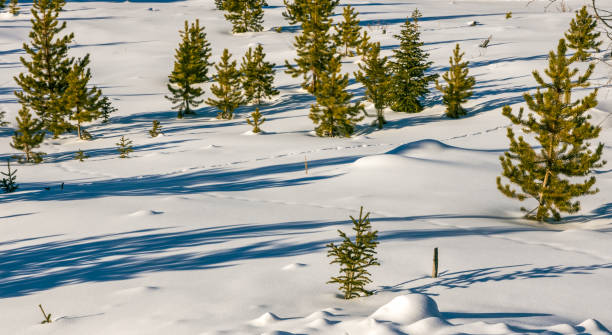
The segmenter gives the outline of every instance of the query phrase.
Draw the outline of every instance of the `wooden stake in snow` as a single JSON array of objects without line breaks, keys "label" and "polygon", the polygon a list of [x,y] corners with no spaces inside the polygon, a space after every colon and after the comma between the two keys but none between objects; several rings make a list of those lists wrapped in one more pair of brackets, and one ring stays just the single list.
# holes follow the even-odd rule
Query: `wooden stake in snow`
[{"label": "wooden stake in snow", "polygon": [[46,314],[41,304],[39,304],[39,307],[45,318],[46,319],[42,321],[41,324],[50,323],[52,322],[51,318],[51,314]]},{"label": "wooden stake in snow", "polygon": [[438,276],[438,247],[434,248],[433,265],[432,278],[437,278]]},{"label": "wooden stake in snow", "polygon": [[307,158],[305,155],[305,172],[307,176],[308,174],[308,165]]}]

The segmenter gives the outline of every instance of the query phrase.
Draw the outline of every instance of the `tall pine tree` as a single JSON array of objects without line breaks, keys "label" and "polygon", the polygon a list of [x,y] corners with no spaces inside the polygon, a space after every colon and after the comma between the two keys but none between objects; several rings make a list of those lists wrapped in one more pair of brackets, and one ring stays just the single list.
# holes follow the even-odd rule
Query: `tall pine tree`
[{"label": "tall pine tree", "polygon": [[343,56],[350,56],[353,54],[352,49],[358,48],[360,44],[360,33],[361,29],[359,25],[358,15],[350,5],[347,5],[343,11],[343,21],[338,24],[334,27],[336,32],[334,36],[335,42],[341,51]]},{"label": "tall pine tree", "polygon": [[190,26],[187,20],[184,24],[184,30],[179,32],[182,40],[176,50],[174,68],[169,78],[169,83],[167,86],[171,94],[165,97],[174,104],[173,109],[178,111],[177,117],[181,118],[186,114],[194,114],[193,107],[197,107],[204,101],[199,99],[204,93],[202,87],[195,86],[209,81],[208,69],[211,64],[209,60],[211,53],[210,43],[208,42],[204,28],[199,26],[199,20],[194,21]]},{"label": "tall pine tree", "polygon": [[19,161],[25,162],[40,163],[44,154],[41,152],[35,152],[34,149],[38,148],[44,139],[45,133],[43,130],[43,125],[41,121],[33,117],[29,110],[26,106],[22,106],[17,117],[17,127],[12,138],[11,146],[16,149],[24,152],[25,157]]},{"label": "tall pine tree", "polygon": [[586,61],[590,55],[589,50],[593,49],[598,50],[603,42],[598,40],[601,33],[595,30],[597,26],[597,19],[588,13],[586,6],[583,6],[580,11],[576,11],[576,17],[571,21],[569,30],[565,33],[565,37],[568,43],[568,47],[575,50],[579,60],[582,61]]},{"label": "tall pine tree", "polygon": [[229,14],[225,14],[225,18],[231,22],[233,26],[233,33],[255,32],[259,32],[263,30],[263,19],[264,11],[263,13],[264,0],[224,0],[223,7]]},{"label": "tall pine tree", "polygon": [[513,115],[510,106],[504,107],[503,114],[515,124],[521,126],[525,134],[534,135],[540,149],[533,148],[521,135],[517,138],[510,127],[507,135],[510,141],[510,150],[500,157],[504,177],[521,189],[517,191],[508,184],[502,184],[501,176],[497,178],[498,189],[505,195],[522,201],[531,197],[537,202],[537,206],[530,210],[523,208],[527,218],[543,221],[551,217],[558,221],[561,217],[559,212],[576,213],[580,208],[580,202],[572,199],[580,196],[597,193],[598,189],[593,189],[596,179],[592,177],[580,181],[579,177],[585,177],[595,168],[603,166],[601,158],[604,145],[600,143],[595,150],[591,150],[589,141],[598,137],[601,128],[588,123],[590,116],[585,113],[596,106],[597,89],[580,100],[572,100],[572,89],[589,87],[588,81],[595,67],[592,63],[584,74],[580,75],[578,69],[572,69],[571,65],[577,60],[577,55],[570,57],[566,56],[567,48],[565,40],[561,39],[558,45],[557,52],[551,51],[549,55],[549,65],[545,72],[551,82],[545,81],[537,70],[532,73],[540,87],[534,95],[525,94],[523,98],[532,112],[524,119],[522,107],[517,115]]},{"label": "tall pine tree", "polygon": [[365,98],[369,101],[373,103],[376,110],[377,125],[378,129],[382,129],[386,121],[384,117],[384,109],[389,106],[389,102],[391,83],[389,77],[389,69],[387,57],[380,57],[380,44],[378,41],[368,48],[359,66],[359,71],[355,73],[355,79],[365,86]]},{"label": "tall pine tree", "polygon": [[465,110],[460,104],[467,102],[467,99],[472,96],[473,92],[472,89],[475,84],[475,77],[469,76],[468,61],[463,62],[462,59],[465,53],[461,53],[459,44],[456,44],[452,57],[450,57],[450,68],[442,77],[447,82],[447,86],[442,86],[436,79],[436,86],[443,94],[443,101],[447,108],[446,111],[446,115],[451,118],[458,118],[466,114]]},{"label": "tall pine tree", "polygon": [[301,23],[302,33],[295,37],[294,46],[297,52],[296,65],[292,65],[287,61],[285,61],[287,68],[286,72],[293,77],[297,77],[301,76],[303,78],[302,87],[312,94],[316,95],[317,89],[317,83],[323,72],[327,72],[327,66],[335,54],[336,50],[330,31],[332,22],[331,17],[334,9],[338,2],[331,0],[296,0],[293,6],[297,6],[295,20]]},{"label": "tall pine tree", "polygon": [[310,116],[311,120],[316,124],[315,131],[318,136],[337,137],[350,137],[354,131],[355,124],[363,119],[361,114],[364,106],[359,102],[353,104],[349,103],[353,96],[345,90],[348,85],[348,74],[341,74],[341,67],[340,56],[332,58],[329,64],[329,71],[322,73],[320,80],[320,87],[316,95],[316,104],[311,105]]},{"label": "tall pine tree", "polygon": [[420,33],[418,24],[416,19],[411,20],[407,19],[403,25],[400,34],[393,36],[401,41],[398,49],[393,50],[394,56],[391,63],[392,75],[392,98],[391,107],[395,112],[417,113],[422,111],[423,107],[421,101],[429,92],[428,85],[438,77],[434,74],[427,74],[432,62],[428,60],[429,54],[422,49],[424,44],[420,39]]},{"label": "tall pine tree", "polygon": [[64,100],[67,107],[71,110],[70,119],[75,121],[79,139],[90,139],[90,134],[82,129],[82,124],[98,119],[101,115],[101,110],[103,102],[101,98],[102,92],[96,87],[87,87],[91,78],[91,71],[87,66],[89,63],[89,53],[83,58],[77,60],[73,65],[72,69],[67,78],[69,86],[65,93]]},{"label": "tall pine tree", "polygon": [[259,43],[254,52],[250,47],[243,58],[240,71],[243,90],[246,102],[252,103],[261,104],[262,99],[271,97],[279,94],[279,91],[274,88],[274,78],[275,72],[274,68],[275,64],[265,61],[265,54],[263,51],[263,46]]},{"label": "tall pine tree", "polygon": [[244,101],[241,90],[240,75],[240,71],[238,70],[236,61],[232,60],[228,49],[225,48],[220,62],[214,66],[217,71],[216,79],[217,83],[212,85],[211,91],[217,99],[210,98],[207,100],[207,104],[217,107],[220,111],[218,115],[218,118],[229,120],[233,118],[233,114],[235,109],[242,105]]},{"label": "tall pine tree", "polygon": [[68,87],[67,76],[75,59],[68,57],[68,49],[74,38],[72,33],[60,37],[59,35],[66,27],[66,22],[59,23],[58,17],[63,5],[63,1],[55,0],[35,0],[32,7],[32,29],[29,34],[31,45],[23,44],[24,51],[30,56],[30,60],[20,56],[21,62],[27,70],[27,73],[22,73],[14,78],[17,84],[21,87],[21,91],[14,91],[20,103],[30,108],[40,117],[46,130],[50,131],[56,136],[72,129],[69,121],[70,111],[63,103],[64,92]]}]

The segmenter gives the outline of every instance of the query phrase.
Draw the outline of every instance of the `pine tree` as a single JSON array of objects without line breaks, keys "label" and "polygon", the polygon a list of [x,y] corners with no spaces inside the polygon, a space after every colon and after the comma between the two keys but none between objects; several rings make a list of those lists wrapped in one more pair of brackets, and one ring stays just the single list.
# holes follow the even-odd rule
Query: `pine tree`
[{"label": "pine tree", "polygon": [[18,185],[16,182],[16,174],[17,170],[15,170],[11,171],[10,164],[10,159],[7,159],[7,172],[0,172],[4,176],[1,181],[0,187],[3,189],[4,193],[11,193],[17,190],[18,189]]},{"label": "pine tree", "polygon": [[118,157],[123,158],[129,158],[129,154],[134,151],[133,147],[132,145],[133,141],[128,139],[123,136],[122,136],[119,141],[119,142],[115,144],[118,146],[117,150],[121,156]]},{"label": "pine tree", "polygon": [[101,113],[102,123],[108,123],[110,119],[110,115],[118,110],[116,109],[118,108],[113,107],[110,100],[107,96],[103,96],[101,100],[100,115]]},{"label": "pine tree", "polygon": [[394,57],[391,63],[392,73],[392,96],[391,108],[397,112],[416,113],[422,111],[423,107],[421,101],[429,92],[428,87],[429,83],[437,78],[437,75],[427,75],[426,73],[433,62],[428,61],[429,54],[422,49],[424,44],[420,39],[420,33],[418,24],[413,18],[413,23],[408,18],[403,25],[399,35],[393,36],[401,41],[399,48],[393,51]]},{"label": "pine tree", "polygon": [[260,0],[225,0],[222,7],[229,12],[224,17],[233,24],[233,33],[255,32],[259,32],[263,31],[263,11],[264,1]]},{"label": "pine tree", "polygon": [[65,92],[64,99],[67,108],[71,110],[70,119],[76,121],[77,134],[79,139],[90,139],[91,137],[88,132],[82,129],[82,124],[96,120],[101,116],[102,101],[101,96],[102,92],[95,86],[88,88],[87,86],[91,78],[91,71],[87,66],[89,63],[89,53],[83,58],[75,61],[70,72],[67,77],[68,87]]},{"label": "pine tree", "polygon": [[456,44],[452,57],[450,57],[450,68],[442,77],[447,82],[447,86],[443,87],[436,79],[436,86],[443,94],[443,101],[447,108],[446,111],[446,115],[451,118],[458,118],[467,113],[461,105],[461,104],[467,102],[468,98],[472,96],[473,92],[472,89],[475,84],[475,77],[469,76],[468,61],[463,62],[462,59],[465,53],[461,53],[459,44]]},{"label": "pine tree", "polygon": [[17,127],[12,138],[11,146],[16,149],[24,152],[25,157],[19,161],[25,162],[40,163],[44,154],[41,152],[33,152],[34,149],[38,148],[43,141],[45,135],[42,122],[34,118],[26,106],[22,106],[18,114],[17,120]]},{"label": "pine tree", "polygon": [[232,119],[234,110],[244,103],[241,90],[240,73],[236,67],[237,65],[236,61],[231,60],[231,55],[228,49],[225,48],[220,62],[214,66],[217,71],[216,79],[217,83],[212,85],[211,90],[217,99],[210,98],[207,100],[207,104],[217,107],[220,111],[217,118],[226,119]]},{"label": "pine tree", "polygon": [[354,74],[357,81],[364,85],[365,89],[365,98],[369,101],[373,103],[377,113],[377,123],[378,129],[382,129],[386,121],[384,117],[384,110],[389,104],[390,86],[388,61],[387,57],[380,57],[380,43],[377,42],[369,49],[358,66],[360,70]]},{"label": "pine tree", "polygon": [[153,122],[152,120],[152,129],[148,131],[151,137],[156,137],[163,132],[161,131],[162,127],[158,120],[154,120]]},{"label": "pine tree", "polygon": [[4,127],[8,125],[9,123],[4,120],[6,113],[5,111],[0,110],[0,127]]},{"label": "pine tree", "polygon": [[177,116],[180,120],[185,114],[194,114],[192,107],[197,107],[204,101],[199,98],[204,94],[202,88],[194,86],[209,81],[208,73],[209,61],[211,54],[210,44],[207,40],[204,28],[199,26],[199,20],[196,21],[190,25],[185,20],[185,26],[183,31],[179,31],[182,40],[176,50],[174,68],[169,78],[168,89],[172,95],[165,97],[174,104],[173,108],[179,112]]},{"label": "pine tree", "polygon": [[342,56],[350,56],[354,53],[351,50],[359,47],[360,43],[360,33],[361,29],[359,25],[358,15],[350,5],[347,5],[343,11],[343,21],[334,27],[336,32],[334,36],[334,40],[337,46],[343,48]]},{"label": "pine tree", "polygon": [[319,77],[321,77],[322,73],[328,71],[327,66],[335,54],[336,50],[330,30],[332,22],[331,17],[334,9],[338,2],[333,0],[296,0],[294,4],[298,9],[294,10],[295,14],[295,21],[301,23],[302,33],[296,36],[294,44],[297,54],[296,65],[291,65],[287,60],[285,63],[287,68],[286,73],[295,78],[301,76],[303,77],[302,87],[312,94],[316,94]]},{"label": "pine tree", "polygon": [[589,109],[596,107],[597,90],[578,100],[572,100],[572,89],[589,87],[588,81],[594,69],[594,64],[590,65],[584,74],[580,75],[577,69],[570,68],[579,56],[566,57],[567,48],[565,40],[561,39],[558,45],[557,52],[551,51],[549,55],[549,65],[545,72],[551,82],[546,82],[537,70],[532,73],[540,87],[534,95],[525,94],[523,98],[532,112],[524,119],[522,107],[516,117],[509,106],[504,107],[503,114],[515,124],[521,126],[524,133],[529,135],[534,134],[541,149],[537,150],[533,147],[520,135],[517,140],[512,129],[508,129],[507,135],[510,141],[510,150],[500,157],[503,170],[502,175],[521,190],[515,190],[508,184],[502,184],[501,177],[497,178],[498,189],[506,196],[523,201],[531,197],[537,201],[537,206],[531,210],[520,208],[527,213],[527,218],[543,221],[552,216],[556,221],[560,220],[560,212],[575,213],[580,209],[580,203],[572,198],[597,193],[599,189],[592,189],[597,179],[593,177],[580,181],[580,177],[587,176],[593,169],[604,165],[606,161],[600,161],[604,145],[600,143],[594,151],[589,148],[589,141],[598,137],[601,127],[589,124],[590,115],[586,114]]},{"label": "pine tree", "polygon": [[357,46],[356,51],[357,55],[361,56],[362,57],[366,55],[367,53],[371,48],[373,44],[373,43],[370,42],[370,36],[368,35],[366,30],[363,30],[362,34],[359,40],[359,45]]},{"label": "pine tree", "polygon": [[261,104],[262,99],[271,97],[279,94],[279,91],[274,88],[274,78],[275,72],[274,68],[275,64],[265,61],[265,54],[263,51],[263,47],[260,43],[255,50],[255,53],[250,47],[242,60],[241,69],[240,68],[242,85],[246,102],[250,103],[254,102],[258,105]]},{"label": "pine tree", "polygon": [[329,72],[324,73],[320,80],[320,88],[316,96],[316,104],[312,105],[309,116],[316,125],[315,131],[318,136],[337,137],[335,136],[348,137],[354,132],[355,124],[364,118],[360,114],[363,110],[363,105],[359,102],[350,105],[350,101],[353,96],[345,90],[348,85],[348,74],[341,74],[341,64],[339,56],[332,59],[329,65]]},{"label": "pine tree", "polygon": [[252,122],[251,120],[247,118],[247,123],[252,126],[253,126],[253,128],[252,132],[255,133],[260,133],[261,131],[260,126],[265,122],[265,118],[263,118],[258,108],[256,108],[256,110],[252,113],[251,114]]},{"label": "pine tree", "polygon": [[581,61],[585,61],[590,57],[590,53],[587,50],[593,49],[598,50],[603,41],[597,41],[601,33],[594,30],[597,28],[597,19],[588,13],[586,6],[583,6],[580,11],[576,11],[576,17],[571,21],[569,30],[565,33],[565,37],[568,43],[568,47],[575,50],[579,60]]},{"label": "pine tree", "polygon": [[67,55],[69,44],[73,42],[74,34],[58,36],[66,27],[66,22],[59,23],[58,18],[63,2],[56,0],[37,0],[33,2],[32,13],[32,29],[29,34],[31,45],[24,43],[23,47],[26,53],[30,56],[30,60],[20,56],[21,62],[27,70],[27,73],[22,73],[14,78],[22,90],[14,92],[19,102],[31,109],[37,114],[42,121],[45,129],[53,133],[55,137],[72,129],[69,121],[70,111],[64,103],[63,98],[68,85],[67,78],[74,60]]},{"label": "pine tree", "polygon": [[353,230],[357,233],[353,242],[343,231],[337,230],[343,242],[339,245],[331,243],[326,246],[329,248],[327,256],[333,258],[331,264],[340,264],[340,275],[331,278],[327,283],[335,283],[340,284],[340,290],[344,295],[344,299],[350,299],[358,297],[362,295],[372,295],[371,291],[365,289],[365,285],[372,282],[370,278],[371,275],[368,270],[370,266],[380,265],[376,257],[376,246],[380,243],[377,241],[378,235],[378,231],[372,231],[369,217],[370,213],[363,216],[363,207],[361,207],[358,221],[350,215],[353,225]]},{"label": "pine tree", "polygon": [[10,4],[9,9],[10,13],[14,15],[15,16],[19,15],[20,11],[18,0],[10,0]]},{"label": "pine tree", "polygon": [[85,153],[85,152],[80,149],[79,149],[76,154],[74,158],[75,160],[79,160],[80,162],[84,162],[84,160],[90,157],[90,156]]},{"label": "pine tree", "polygon": [[224,9],[223,5],[225,0],[214,0],[216,8],[219,10],[224,10]]}]

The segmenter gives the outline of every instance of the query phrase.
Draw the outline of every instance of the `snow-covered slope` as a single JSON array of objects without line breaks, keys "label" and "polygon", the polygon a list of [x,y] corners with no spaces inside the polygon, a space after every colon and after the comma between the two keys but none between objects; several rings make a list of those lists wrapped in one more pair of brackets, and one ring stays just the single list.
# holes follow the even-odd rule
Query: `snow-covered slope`
[{"label": "snow-covered slope", "polygon": [[[284,74],[284,60],[294,58],[292,43],[295,30],[282,19],[282,0],[270,0],[265,12],[265,32],[235,35],[211,0],[165,2],[69,2],[61,16],[77,39],[71,55],[91,54],[94,79],[120,110],[109,125],[90,125],[95,141],[82,142],[69,135],[47,140],[41,149],[49,155],[44,165],[18,167],[19,192],[0,196],[0,334],[487,334],[606,334],[612,323],[612,171],[608,165],[596,171],[600,193],[581,199],[583,211],[567,218],[562,226],[534,225],[521,219],[520,204],[498,193],[494,178],[501,173],[498,158],[507,147],[506,128],[510,122],[500,114],[502,105],[522,106],[522,94],[536,87],[530,71],[545,68],[548,51],[554,47],[574,14],[542,9],[546,0],[527,5],[525,1],[457,1],[437,0],[391,1],[341,0],[360,11],[362,24],[389,55],[397,43],[392,36],[415,7],[422,11],[423,38],[434,62],[434,71],[444,71],[455,42],[465,50],[478,86],[467,117],[457,120],[446,119],[436,93],[423,113],[412,115],[389,113],[386,129],[377,131],[364,120],[353,139],[317,138],[307,112],[313,99],[299,88],[299,80]],[[178,120],[163,95],[182,21],[198,18],[206,27],[216,61],[225,47],[240,58],[248,47],[261,42],[270,60],[278,64],[277,84],[282,95],[260,109],[266,118],[263,135],[246,136],[250,128],[244,120],[253,107],[243,107],[233,121],[217,121],[213,108],[201,107],[197,117]],[[360,206],[371,212],[372,224],[380,234],[379,266],[372,270],[374,296],[347,301],[338,298],[336,287],[325,283],[338,269],[327,262],[325,244],[338,240],[337,229],[350,231],[349,215],[357,215]],[[26,9],[22,15],[0,17],[0,106],[13,121],[19,107],[12,93],[16,88],[12,76],[24,70],[18,61],[30,26]],[[592,121],[603,127],[600,139],[606,146],[604,157],[612,162],[612,90],[602,86]],[[135,141],[135,152],[131,159],[119,159],[114,146],[121,134]],[[0,157],[11,156],[10,129],[0,129]],[[430,279],[432,248],[440,249],[441,277]],[[592,84],[603,85],[611,76],[606,66],[599,65]],[[165,135],[151,139],[147,132],[155,118],[161,122]],[[82,163],[71,159],[80,148],[93,157]],[[42,325],[41,303],[55,322]],[[345,60],[344,70],[354,72],[358,58]],[[492,34],[491,47],[483,51],[477,45]],[[360,97],[364,89],[353,83],[350,90]],[[568,1],[573,10],[583,4],[581,0]],[[513,19],[505,20],[506,11],[513,11]],[[283,25],[283,34],[272,30]]]}]

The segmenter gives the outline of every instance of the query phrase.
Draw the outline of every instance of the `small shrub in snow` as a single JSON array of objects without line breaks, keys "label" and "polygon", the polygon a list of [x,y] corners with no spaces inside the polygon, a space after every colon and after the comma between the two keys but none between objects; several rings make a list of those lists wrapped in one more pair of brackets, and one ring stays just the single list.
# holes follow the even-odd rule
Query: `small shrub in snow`
[{"label": "small shrub in snow", "polygon": [[110,100],[107,96],[103,96],[105,97],[102,97],[101,102],[100,112],[102,120],[102,123],[108,123],[110,119],[110,115],[118,110],[116,109],[118,108],[113,107]]},{"label": "small shrub in snow", "polygon": [[256,109],[252,114],[251,112],[252,122],[251,120],[247,118],[247,123],[252,126],[253,126],[253,128],[252,132],[255,133],[259,133],[262,131],[259,126],[263,124],[265,122],[265,118],[263,118],[258,108],[256,108]]},{"label": "small shrub in snow", "polygon": [[593,49],[597,51],[603,42],[598,40],[601,34],[601,33],[595,30],[597,27],[597,19],[588,13],[586,6],[583,6],[581,10],[577,11],[576,16],[570,23],[570,28],[565,34],[565,38],[567,39],[569,48],[576,50],[576,56],[581,61],[585,61],[589,58],[590,54],[587,50]]},{"label": "small shrub in snow", "polygon": [[512,18],[512,12],[510,11],[505,14],[505,18],[508,19]]},{"label": "small shrub in snow", "polygon": [[161,131],[162,127],[158,120],[154,120],[153,122],[152,120],[152,129],[148,131],[151,137],[156,137],[163,132]]},{"label": "small shrub in snow", "polygon": [[600,126],[591,125],[588,120],[592,117],[586,113],[597,105],[597,89],[580,100],[572,100],[572,89],[589,87],[589,79],[596,65],[590,64],[585,73],[579,74],[578,69],[569,68],[577,60],[576,56],[568,57],[565,39],[560,39],[556,53],[552,50],[549,55],[549,66],[545,72],[551,82],[546,82],[536,70],[533,75],[540,87],[534,95],[524,94],[524,98],[530,110],[534,112],[523,118],[523,107],[515,117],[510,106],[503,107],[503,115],[509,118],[513,124],[522,127],[524,133],[534,134],[540,148],[536,150],[520,136],[516,138],[512,128],[508,128],[507,136],[510,141],[510,150],[500,157],[504,177],[521,190],[512,189],[509,184],[502,184],[501,177],[497,178],[498,189],[505,195],[520,201],[531,198],[537,201],[537,206],[530,210],[521,207],[527,218],[543,221],[551,217],[556,221],[560,220],[560,212],[575,213],[580,209],[580,202],[571,200],[576,197],[597,193],[599,189],[592,189],[597,179],[593,177],[580,181],[580,177],[587,176],[595,168],[602,167],[605,163],[601,158],[604,145],[600,142],[595,150],[591,150],[589,141],[597,138],[601,130]]},{"label": "small shrub in snow", "polygon": [[84,162],[84,160],[90,157],[85,152],[80,149],[79,149],[76,154],[74,158],[75,160],[79,160],[80,162]]},{"label": "small shrub in snow", "polygon": [[18,4],[18,0],[10,0],[9,11],[9,12],[15,16],[19,15],[20,11],[19,5]]},{"label": "small shrub in snow", "polygon": [[364,295],[370,295],[373,293],[365,289],[365,285],[372,282],[368,270],[369,266],[380,265],[375,257],[376,253],[377,240],[377,230],[372,232],[368,212],[363,217],[363,207],[361,207],[359,218],[350,217],[353,223],[353,229],[356,233],[354,242],[343,232],[339,230],[338,231],[343,241],[338,245],[331,243],[326,246],[329,247],[328,256],[333,258],[331,264],[340,264],[340,273],[337,277],[332,277],[328,283],[335,283],[340,284],[340,291],[342,291],[345,299],[350,299]]},{"label": "small shrub in snow", "polygon": [[448,72],[444,73],[442,77],[447,82],[447,86],[442,86],[436,79],[436,86],[443,94],[443,101],[447,108],[446,111],[446,115],[451,118],[458,118],[466,113],[465,109],[460,105],[466,102],[468,98],[472,96],[473,92],[472,89],[475,84],[475,79],[473,76],[469,76],[468,61],[463,62],[462,58],[465,54],[460,52],[460,47],[457,43],[452,56],[450,59],[450,67]]},{"label": "small shrub in snow", "polygon": [[45,312],[41,304],[38,305],[41,311],[42,312],[45,319],[41,322],[41,324],[50,323],[52,322],[51,318],[51,314],[49,313],[50,314],[45,313]]},{"label": "small shrub in snow", "polygon": [[5,193],[10,193],[15,191],[18,189],[18,185],[16,183],[16,174],[17,170],[15,170],[11,171],[10,164],[10,160],[7,159],[7,172],[0,172],[4,177],[2,178],[0,187],[2,188]]},{"label": "small shrub in snow", "polygon": [[120,158],[129,158],[129,154],[134,151],[132,145],[133,141],[130,140],[122,136],[119,141],[119,142],[115,144],[118,146],[117,150],[120,154]]}]

